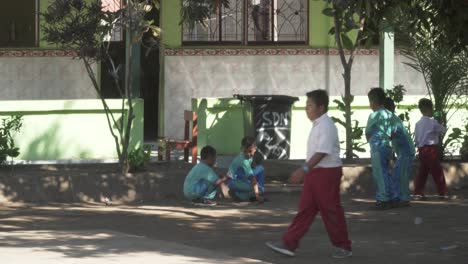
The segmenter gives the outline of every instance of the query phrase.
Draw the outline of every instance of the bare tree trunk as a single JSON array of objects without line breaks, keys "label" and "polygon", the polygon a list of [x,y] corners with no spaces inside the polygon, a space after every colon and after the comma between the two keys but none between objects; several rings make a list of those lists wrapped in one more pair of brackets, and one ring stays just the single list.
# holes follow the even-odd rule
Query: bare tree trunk
[{"label": "bare tree trunk", "polygon": [[352,160],[353,158],[352,125],[351,120],[351,64],[348,64],[347,67],[344,67],[344,73],[343,75],[345,87],[345,94],[344,98],[345,110],[345,116],[346,130],[345,128],[346,136],[346,146],[345,159],[348,161]]},{"label": "bare tree trunk", "polygon": [[342,75],[344,79],[345,89],[344,101],[345,107],[345,141],[346,145],[345,154],[345,159],[348,161],[353,158],[352,137],[351,111],[351,77],[352,55],[349,62],[347,61],[345,56],[343,44],[340,37],[341,33],[341,22],[336,12],[334,16],[335,30],[335,39],[337,43],[341,62],[343,67],[344,71]]},{"label": "bare tree trunk", "polygon": [[95,77],[94,72],[91,67],[90,63],[84,58],[83,57],[83,61],[88,74],[93,84],[93,86],[99,97],[103,105],[107,120],[108,126],[115,143],[118,156],[120,162],[122,156],[118,137],[115,133],[113,129],[113,125],[117,125],[117,129],[120,133],[121,128],[119,128],[117,123],[111,110],[107,104],[105,99],[102,95],[100,90],[98,82]]}]

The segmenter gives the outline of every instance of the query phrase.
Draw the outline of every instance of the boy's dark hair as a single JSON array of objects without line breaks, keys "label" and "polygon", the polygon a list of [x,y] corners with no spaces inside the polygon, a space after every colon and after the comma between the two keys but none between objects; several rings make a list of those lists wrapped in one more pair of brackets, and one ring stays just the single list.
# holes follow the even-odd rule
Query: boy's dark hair
[{"label": "boy's dark hair", "polygon": [[255,145],[255,138],[254,138],[251,136],[246,136],[242,139],[241,143],[241,147],[249,148]]},{"label": "boy's dark hair", "polygon": [[200,157],[201,155],[201,160],[205,160],[211,157],[215,157],[216,155],[216,149],[213,147],[209,145],[206,146],[201,149]]},{"label": "boy's dark hair", "polygon": [[426,98],[419,99],[418,106],[421,112],[426,112],[428,110],[432,110],[433,108],[433,104],[431,100]]},{"label": "boy's dark hair", "polygon": [[384,106],[385,108],[393,113],[395,112],[395,105],[394,100],[389,97],[386,97],[384,102]]},{"label": "boy's dark hair", "polygon": [[253,162],[257,165],[263,164],[262,163],[264,159],[263,153],[262,155],[260,152],[261,151],[257,151],[257,153],[256,151],[253,157]]},{"label": "boy's dark hair", "polygon": [[324,109],[326,113],[328,110],[329,98],[327,93],[325,90],[317,89],[319,90],[314,90],[307,93],[306,92],[306,96],[312,100],[317,106],[324,106]]},{"label": "boy's dark hair", "polygon": [[374,87],[376,88],[371,88],[371,89],[368,93],[368,97],[370,102],[376,103],[378,105],[384,105],[386,97],[385,91],[382,88],[378,87]]}]

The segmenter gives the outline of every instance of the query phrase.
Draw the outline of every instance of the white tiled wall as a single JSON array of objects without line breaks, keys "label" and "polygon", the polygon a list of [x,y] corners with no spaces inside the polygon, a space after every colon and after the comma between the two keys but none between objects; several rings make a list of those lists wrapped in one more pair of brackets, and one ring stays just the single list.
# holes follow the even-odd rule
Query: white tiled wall
[{"label": "white tiled wall", "polygon": [[[191,109],[191,98],[232,97],[233,94],[278,94],[294,96],[304,96],[306,92],[315,89],[327,89],[332,97],[344,94],[344,84],[342,76],[342,66],[338,56],[334,55],[271,55],[244,56],[166,56],[165,61],[164,89],[165,93],[165,135],[172,135],[181,138],[183,132],[181,118],[183,114],[183,109]],[[366,95],[369,89],[379,85],[379,55],[357,55],[354,61],[352,75],[352,95]],[[420,74],[401,62],[407,60],[400,55],[395,54],[395,84],[403,84],[408,91],[406,95],[426,95],[426,90],[424,80]]]},{"label": "white tiled wall", "polygon": [[42,100],[65,99],[96,99],[96,93],[89,78],[81,60],[73,59],[70,57],[0,57],[0,100]]}]

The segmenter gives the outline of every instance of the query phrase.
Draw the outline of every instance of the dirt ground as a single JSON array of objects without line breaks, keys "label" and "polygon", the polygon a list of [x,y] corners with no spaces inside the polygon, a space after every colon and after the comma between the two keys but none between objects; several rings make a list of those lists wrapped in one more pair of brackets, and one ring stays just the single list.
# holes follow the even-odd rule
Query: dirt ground
[{"label": "dirt ground", "polygon": [[[112,196],[113,185],[109,186],[100,181],[100,186],[108,186],[107,190],[103,192],[90,191],[81,195],[69,190],[64,191],[79,197],[97,197],[92,202],[85,202],[81,199],[74,203],[56,203],[32,202],[25,198],[28,191],[35,192],[29,187],[18,187],[32,182],[32,178],[54,177],[58,179],[86,177],[105,179],[116,177],[112,165],[22,166],[14,168],[14,174],[7,168],[0,169],[1,190],[15,199],[0,204],[0,232],[36,230],[108,230],[207,249],[233,256],[250,258],[273,263],[415,263],[468,263],[468,188],[450,189],[453,199],[443,201],[433,197],[426,201],[413,201],[411,207],[376,212],[367,210],[373,201],[372,190],[363,194],[347,194],[342,196],[342,202],[345,209],[350,236],[353,242],[353,257],[345,260],[335,260],[329,257],[332,248],[319,215],[303,239],[294,259],[273,253],[264,246],[265,241],[279,240],[295,214],[300,193],[300,186],[289,186],[276,182],[268,183],[267,188],[269,202],[262,204],[237,204],[227,200],[220,201],[221,205],[211,208],[194,207],[180,197],[181,184],[190,164],[153,164],[149,171],[138,172],[125,177],[159,179],[157,183],[148,180],[148,184],[157,184],[164,194],[156,194],[150,199],[135,199],[128,203],[117,203],[107,206],[98,200],[106,191]],[[20,247],[27,241],[0,241],[0,245]],[[97,243],[93,248],[82,253],[84,257],[109,248],[103,249]],[[58,180],[50,190],[65,189]],[[77,248],[68,250],[59,249],[65,254],[74,254]],[[67,246],[67,239],[56,243]],[[415,223],[415,218],[422,218],[422,223]],[[11,175],[18,179],[13,182]],[[133,252],[118,252],[124,254]]]}]

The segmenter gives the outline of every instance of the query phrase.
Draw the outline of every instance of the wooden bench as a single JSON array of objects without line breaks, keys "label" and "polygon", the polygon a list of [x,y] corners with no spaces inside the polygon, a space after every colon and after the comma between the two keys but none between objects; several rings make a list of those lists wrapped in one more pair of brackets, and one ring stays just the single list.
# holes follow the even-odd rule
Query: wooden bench
[{"label": "wooden bench", "polygon": [[[192,111],[184,110],[184,140],[172,139],[164,139],[165,149],[165,159],[170,162],[171,151],[175,149],[184,149],[184,161],[189,162],[189,148],[191,151],[192,163],[197,163],[197,136],[198,132],[197,119],[197,114]],[[192,127],[192,130],[190,134],[190,127]]]}]

